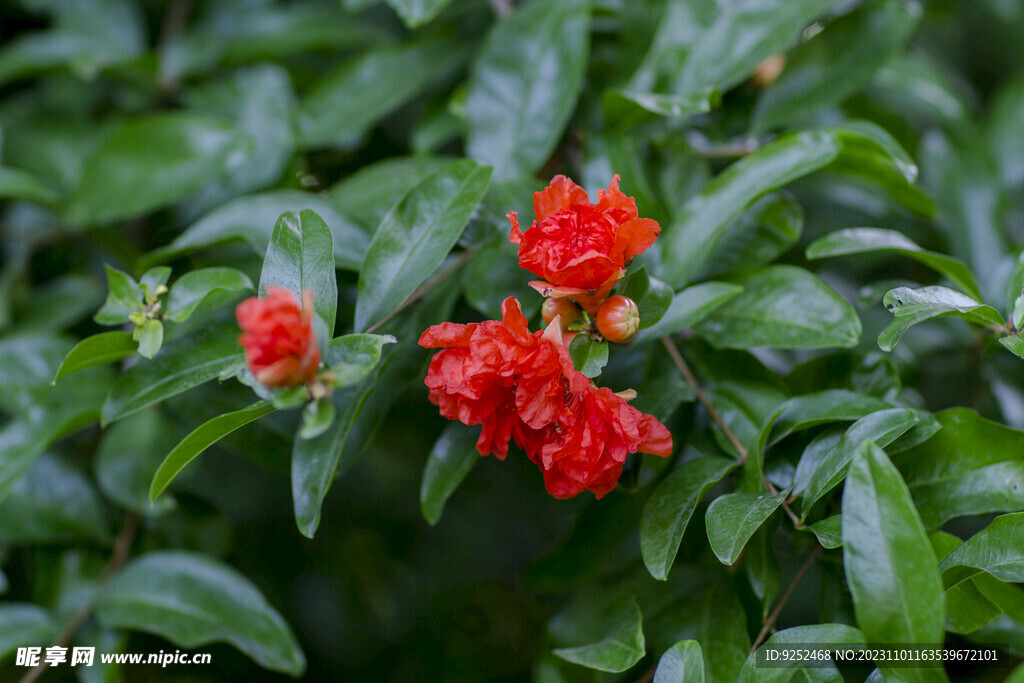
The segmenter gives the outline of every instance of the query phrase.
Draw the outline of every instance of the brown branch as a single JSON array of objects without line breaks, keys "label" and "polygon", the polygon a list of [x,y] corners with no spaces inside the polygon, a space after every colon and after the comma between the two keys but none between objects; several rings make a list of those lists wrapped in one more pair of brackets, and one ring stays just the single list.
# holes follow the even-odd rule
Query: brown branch
[{"label": "brown branch", "polygon": [[364,333],[371,334],[412,304],[424,296],[468,262],[471,257],[475,254],[475,250],[469,249],[462,252],[456,260],[430,280],[419,287],[395,309],[381,320],[368,328]]},{"label": "brown branch", "polygon": [[[140,517],[133,512],[128,514],[122,527],[114,542],[111,555],[98,581],[97,588],[106,582],[122,567],[129,557],[131,548],[140,523]],[[90,601],[81,607],[68,622],[55,641],[48,647],[68,647],[74,637],[91,615],[95,605]],[[50,666],[42,660],[39,665],[31,670],[21,679],[20,683],[34,683]]]},{"label": "brown branch", "polygon": [[752,655],[767,637],[789,599],[795,591],[799,584],[822,551],[820,544],[810,552],[804,562],[797,571],[793,579],[771,613],[764,621],[763,627],[756,638],[748,656]]}]

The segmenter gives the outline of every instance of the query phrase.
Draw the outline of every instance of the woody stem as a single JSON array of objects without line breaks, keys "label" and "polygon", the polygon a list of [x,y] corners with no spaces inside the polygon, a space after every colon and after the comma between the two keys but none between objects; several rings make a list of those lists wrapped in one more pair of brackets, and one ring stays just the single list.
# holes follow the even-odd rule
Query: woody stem
[{"label": "woody stem", "polygon": [[398,314],[420,299],[465,265],[476,252],[472,249],[467,249],[461,253],[457,259],[427,282],[420,286],[395,309],[381,320],[370,327],[365,331],[366,335],[372,333],[388,322]]}]

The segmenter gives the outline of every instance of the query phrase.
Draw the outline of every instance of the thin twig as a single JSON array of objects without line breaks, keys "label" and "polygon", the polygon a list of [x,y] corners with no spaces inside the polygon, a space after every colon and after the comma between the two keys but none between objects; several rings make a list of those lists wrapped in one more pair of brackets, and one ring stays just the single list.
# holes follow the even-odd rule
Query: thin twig
[{"label": "thin twig", "polygon": [[[799,517],[792,510],[787,501],[783,500],[781,506],[794,524],[795,528],[800,529],[805,528]],[[777,495],[779,492],[777,488],[765,477],[765,482],[770,492]]]},{"label": "thin twig", "polygon": [[773,627],[789,599],[822,550],[821,546],[816,546],[809,554],[796,573],[793,579],[779,600],[776,606],[767,618],[753,645],[748,656],[753,654],[764,641]]},{"label": "thin twig", "polygon": [[475,250],[470,249],[465,251],[450,265],[440,272],[433,278],[418,288],[404,301],[395,309],[381,320],[370,327],[365,331],[366,335],[372,333],[389,321],[399,313],[424,296],[434,288],[458,270],[475,254]]},{"label": "thin twig", "polygon": [[[110,557],[98,581],[98,585],[105,583],[122,567],[129,557],[131,548],[140,523],[140,517],[134,512],[128,514],[121,530],[115,540]],[[74,637],[91,615],[95,605],[90,600],[78,610],[65,626],[57,638],[50,647],[68,647]],[[33,683],[50,667],[44,660],[30,671],[21,679],[20,683]]]}]

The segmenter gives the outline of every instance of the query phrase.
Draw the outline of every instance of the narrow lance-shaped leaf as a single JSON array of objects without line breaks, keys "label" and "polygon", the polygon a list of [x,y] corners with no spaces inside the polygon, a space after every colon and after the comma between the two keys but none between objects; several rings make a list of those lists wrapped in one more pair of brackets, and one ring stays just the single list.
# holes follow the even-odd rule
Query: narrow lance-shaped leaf
[{"label": "narrow lance-shaped leaf", "polygon": [[419,183],[385,216],[369,248],[359,280],[355,319],[355,331],[364,331],[390,314],[434,272],[451,250],[488,186],[491,170],[467,159],[451,163]]},{"label": "narrow lance-shaped leaf", "polygon": [[119,361],[135,353],[138,345],[130,332],[117,331],[98,334],[85,338],[70,351],[61,364],[54,378],[54,382],[66,375],[82,370]]},{"label": "narrow lance-shaped leaf", "polygon": [[716,282],[706,282],[686,288],[675,295],[664,314],[658,322],[638,333],[635,341],[639,343],[678,333],[690,328],[701,321],[709,314],[742,291],[742,287],[736,284]]},{"label": "narrow lance-shaped leaf", "polygon": [[984,572],[990,574],[1001,581],[1017,583],[1024,582],[1024,548],[1021,543],[1021,539],[1024,535],[1024,513],[1014,513],[997,517],[990,524],[954,550],[944,559],[940,566],[944,583],[948,589]]},{"label": "narrow lance-shaped leaf", "polygon": [[709,506],[706,513],[706,526],[709,544],[721,564],[730,565],[736,562],[746,543],[757,530],[779,507],[787,496],[788,492],[773,494],[766,492],[738,492],[717,497]]},{"label": "narrow lance-shaped leaf", "polygon": [[209,447],[225,436],[239,428],[274,411],[274,407],[270,401],[259,401],[241,410],[217,416],[199,426],[184,439],[167,455],[154,474],[149,491],[150,502],[155,501],[188,464]]},{"label": "narrow lance-shaped leaf", "polygon": [[420,492],[421,511],[425,519],[433,526],[439,521],[447,500],[467,475],[480,457],[475,447],[479,429],[468,429],[460,423],[452,422],[447,426],[433,446],[424,469]]},{"label": "narrow lance-shaped leaf", "polygon": [[[595,670],[616,673],[629,669],[645,655],[645,641],[642,629],[642,613],[634,597],[626,595],[602,602],[573,607],[555,618],[552,629],[557,634],[561,631],[573,631],[573,640],[577,640],[582,636],[589,636],[594,641],[572,647],[554,648],[554,654],[563,659]],[[565,622],[579,622],[559,624],[560,619]]]}]

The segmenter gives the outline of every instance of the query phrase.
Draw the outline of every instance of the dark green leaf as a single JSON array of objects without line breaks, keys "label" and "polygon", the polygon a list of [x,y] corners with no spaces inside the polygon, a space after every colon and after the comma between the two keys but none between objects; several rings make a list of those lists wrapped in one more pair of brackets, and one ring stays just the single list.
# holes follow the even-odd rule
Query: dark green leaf
[{"label": "dark green leaf", "polygon": [[134,354],[138,345],[131,332],[107,332],[88,337],[80,342],[69,352],[58,369],[53,381],[55,382],[64,376],[85,369],[116,362]]},{"label": "dark green leaf", "polygon": [[[508,296],[514,296],[520,304],[523,314],[530,319],[538,312],[543,300],[529,285],[523,269],[519,267],[517,260],[517,251],[514,245],[506,240],[499,244],[482,248],[471,259],[463,271],[463,295],[472,306],[490,319],[501,319],[501,305]],[[488,286],[480,286],[485,281]]]},{"label": "dark green leaf", "polygon": [[266,296],[269,285],[290,290],[301,303],[305,291],[309,290],[313,296],[313,328],[319,342],[324,345],[332,338],[337,314],[338,292],[334,263],[332,234],[322,219],[314,211],[304,210],[300,213],[290,212],[283,213],[276,223],[264,261],[259,284],[259,296]]},{"label": "dark green leaf", "polygon": [[420,491],[420,503],[423,516],[432,526],[439,521],[447,500],[467,475],[480,456],[475,447],[479,430],[468,429],[460,423],[452,422],[447,426],[433,446],[424,470]]},{"label": "dark green leaf", "polygon": [[741,216],[748,205],[759,197],[792,181],[819,169],[836,159],[842,149],[839,138],[834,132],[818,131],[784,136],[735,163],[708,183],[697,196],[686,203],[679,215],[661,237],[663,258],[661,278],[677,289],[688,283],[700,270],[732,223]]},{"label": "dark green leaf", "polygon": [[640,329],[648,328],[660,321],[674,300],[674,293],[666,284],[648,275],[645,267],[640,267],[627,275],[616,287],[615,294],[628,297],[637,304],[640,316]]},{"label": "dark green leaf", "polygon": [[436,270],[458,239],[466,223],[487,189],[491,170],[467,159],[449,164],[419,183],[385,217],[369,248],[359,280],[359,293],[355,316],[355,331],[363,331],[384,319]]},{"label": "dark green leaf", "polygon": [[944,275],[954,282],[968,295],[980,300],[981,296],[973,275],[962,261],[939,253],[924,250],[900,232],[875,228],[851,228],[832,233],[813,242],[806,250],[807,259],[815,259],[876,251],[892,251],[916,260]]},{"label": "dark green leaf", "polygon": [[570,632],[573,637],[562,636],[561,640],[578,640],[582,636],[590,636],[594,640],[572,647],[561,647],[553,650],[555,655],[565,660],[596,670],[616,673],[628,670],[645,655],[645,642],[642,630],[642,614],[634,597],[627,595],[601,603],[582,603],[555,617],[551,628],[557,635]]},{"label": "dark green leaf", "polygon": [[694,640],[684,640],[677,643],[664,653],[659,661],[653,677],[653,683],[705,683],[703,654],[700,643]]},{"label": "dark green leaf", "polygon": [[[986,597],[979,589],[977,581],[987,579],[997,584],[1001,583],[991,576],[980,575],[946,590],[945,594],[947,609],[946,629],[956,633],[964,634],[973,632],[991,622],[1001,614],[1002,610]],[[929,538],[940,562],[963,543],[958,537],[941,531],[929,532]]]},{"label": "dark green leaf", "polygon": [[97,323],[104,325],[111,325],[120,324],[127,321],[130,314],[143,311],[143,295],[138,283],[128,274],[105,264],[108,286],[108,293],[104,305],[94,318]]},{"label": "dark green leaf", "polygon": [[942,562],[940,566],[944,583],[947,588],[955,586],[973,577],[985,572],[1002,581],[1018,583],[1024,581],[1024,549],[1020,542],[1024,528],[1024,513],[1013,513],[997,517],[986,527],[951,552]]},{"label": "dark green leaf", "polygon": [[311,439],[321,435],[329,429],[336,415],[333,403],[326,399],[307,403],[305,408],[302,412],[302,422],[298,434],[298,439]]},{"label": "dark green leaf", "polygon": [[857,344],[861,331],[861,323],[853,307],[822,281],[807,271],[793,266],[776,265],[767,267],[742,277],[737,282],[744,290],[718,308],[698,325],[696,331],[717,347],[736,348],[768,347],[773,348],[800,348],[849,347]]},{"label": "dark green leaf", "polygon": [[998,311],[954,290],[939,286],[932,286],[915,289],[900,287],[893,289],[886,293],[882,303],[896,317],[880,334],[878,340],[879,347],[885,351],[891,351],[907,329],[918,323],[935,317],[949,315],[962,318],[970,322],[987,327],[1001,328],[1006,325]]},{"label": "dark green leaf", "polygon": [[765,492],[738,492],[717,497],[709,506],[706,512],[706,527],[709,544],[716,556],[722,564],[731,565],[735,563],[751,537],[781,504],[787,498],[788,492],[773,494]]},{"label": "dark green leaf", "polygon": [[268,401],[259,401],[246,408],[212,418],[195,429],[171,450],[160,464],[153,476],[149,489],[149,500],[154,503],[160,495],[190,462],[209,447],[225,436],[245,425],[274,411],[274,406]]},{"label": "dark green leaf", "polygon": [[219,290],[233,291],[253,288],[253,284],[245,274],[232,268],[220,267],[198,269],[187,273],[175,281],[168,294],[164,318],[176,322],[181,322],[189,318],[208,295]]},{"label": "dark green leaf", "polygon": [[736,462],[718,457],[704,457],[686,462],[668,476],[654,491],[644,508],[640,525],[641,550],[644,562],[650,573],[657,579],[666,580],[674,560],[687,525],[699,501],[711,486],[737,466]]},{"label": "dark green leaf", "polygon": [[175,508],[174,499],[167,495],[152,504],[148,494],[151,481],[166,453],[168,444],[177,441],[180,435],[175,426],[157,410],[147,410],[115,424],[105,432],[98,448],[93,466],[95,477],[100,488],[107,497],[119,505],[146,516],[157,516]]},{"label": "dark green leaf", "polygon": [[428,23],[435,18],[452,0],[387,0],[387,2],[399,15],[408,28],[414,29]]},{"label": "dark green leaf", "polygon": [[830,23],[819,33],[792,52],[782,73],[759,100],[754,115],[753,127],[757,130],[765,130],[784,124],[794,118],[798,120],[816,108],[838,103],[868,83],[874,73],[902,48],[916,26],[922,14],[920,5],[913,3],[907,4],[893,0],[875,0]]},{"label": "dark green leaf", "polygon": [[661,319],[649,328],[640,331],[636,338],[637,344],[665,336],[670,336],[690,328],[742,291],[742,287],[730,283],[706,282],[686,288],[675,295]]},{"label": "dark green leaf", "polygon": [[1010,351],[1019,357],[1024,358],[1024,339],[1015,335],[1013,336],[1000,337],[999,342]]},{"label": "dark green leaf", "polygon": [[774,192],[763,196],[753,202],[738,220],[733,223],[724,233],[718,246],[700,270],[699,279],[705,279],[725,273],[752,269],[773,261],[796,243],[803,232],[804,216],[801,206],[793,199],[781,192]]},{"label": "dark green leaf", "polygon": [[186,112],[171,112],[130,119],[104,138],[86,164],[79,183],[72,193],[67,210],[68,219],[73,225],[88,226],[107,223],[143,214],[166,205],[223,175],[244,161],[250,142],[248,137],[214,119]]},{"label": "dark green leaf", "polygon": [[152,404],[180,393],[218,377],[224,369],[236,363],[242,356],[241,347],[237,344],[238,328],[222,328],[202,330],[193,335],[181,338],[169,343],[155,359],[137,364],[120,378],[110,392],[103,404],[101,414],[101,422],[105,425],[138,411]]},{"label": "dark green leaf", "polygon": [[865,394],[842,389],[832,389],[799,396],[791,399],[775,424],[775,431],[770,443],[775,444],[792,433],[830,422],[857,420],[869,414],[884,410],[893,406],[882,400]]},{"label": "dark green leaf", "polygon": [[410,156],[385,159],[364,167],[336,184],[328,190],[328,196],[360,225],[374,233],[384,217],[414,186],[452,161],[450,157],[428,156]]},{"label": "dark green leaf", "polygon": [[536,0],[531,0],[494,25],[471,73],[466,101],[467,154],[494,167],[496,180],[533,175],[550,155],[561,136],[575,107],[587,65],[589,12],[587,0],[566,0],[554,4]]},{"label": "dark green leaf", "polygon": [[848,466],[864,441],[870,440],[878,446],[884,447],[911,428],[919,421],[919,417],[910,409],[894,408],[871,413],[855,422],[843,435],[837,444],[824,453],[820,459],[805,456],[798,465],[794,479],[794,493],[803,497],[803,516],[805,517],[812,506],[846,476]]},{"label": "dark green leaf", "polygon": [[721,94],[712,88],[689,96],[611,89],[604,92],[602,99],[605,122],[609,127],[618,131],[625,131],[637,125],[662,118],[678,119],[707,112],[721,104]]},{"label": "dark green leaf", "polygon": [[152,252],[143,258],[144,265],[170,259],[176,256],[210,246],[243,238],[261,255],[266,252],[276,221],[283,213],[310,210],[322,217],[332,231],[336,267],[351,270],[360,270],[369,242],[369,234],[340,211],[335,202],[316,194],[291,190],[277,190],[232,200],[218,207],[193,224],[168,245]]},{"label": "dark green leaf", "polygon": [[99,593],[96,603],[96,617],[106,627],[141,630],[164,637],[182,648],[193,648],[214,642],[229,642],[265,668],[299,677],[305,669],[305,658],[291,630],[280,615],[249,580],[232,568],[210,557],[185,551],[158,551],[149,553],[131,561]]},{"label": "dark green leaf", "polygon": [[791,644],[820,644],[824,646],[841,645],[864,645],[865,636],[855,627],[845,624],[814,624],[783,629],[774,634],[746,660],[739,676],[740,683],[786,683],[790,681],[840,681],[844,680],[832,666],[799,668],[766,666],[766,649],[771,646],[779,647]]},{"label": "dark green leaf", "polygon": [[0,605],[0,660],[4,660],[19,647],[39,647],[43,644],[51,643],[59,634],[61,626],[48,611],[36,605],[24,603],[6,602]]},{"label": "dark green leaf", "polygon": [[588,377],[592,378],[599,377],[608,360],[608,342],[592,341],[586,333],[580,333],[573,338],[568,349],[573,361],[574,367]]},{"label": "dark green leaf", "polygon": [[[842,532],[844,565],[859,625],[868,642],[889,643],[942,643],[945,618],[945,605],[937,559],[903,481],[883,450],[869,442],[859,448],[851,466],[843,496]],[[919,670],[904,670],[908,680],[931,680]]]}]

